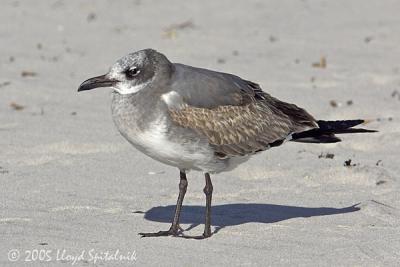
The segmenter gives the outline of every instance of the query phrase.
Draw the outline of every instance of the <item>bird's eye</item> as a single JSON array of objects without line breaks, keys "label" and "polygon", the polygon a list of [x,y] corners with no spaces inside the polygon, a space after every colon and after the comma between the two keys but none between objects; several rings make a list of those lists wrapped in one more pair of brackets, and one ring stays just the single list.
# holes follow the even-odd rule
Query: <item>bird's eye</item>
[{"label": "bird's eye", "polygon": [[140,70],[136,67],[132,67],[128,69],[125,72],[125,74],[128,79],[132,79],[133,78],[140,73]]}]

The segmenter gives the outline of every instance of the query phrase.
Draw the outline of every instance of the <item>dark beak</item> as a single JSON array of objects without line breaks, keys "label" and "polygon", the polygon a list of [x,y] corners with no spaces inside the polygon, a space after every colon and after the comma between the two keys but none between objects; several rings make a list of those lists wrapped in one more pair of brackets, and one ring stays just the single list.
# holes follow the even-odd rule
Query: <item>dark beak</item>
[{"label": "dark beak", "polygon": [[111,87],[115,85],[118,81],[119,80],[109,79],[106,75],[103,75],[95,77],[89,79],[85,81],[79,86],[78,91],[78,92],[83,91],[89,90],[100,87]]}]

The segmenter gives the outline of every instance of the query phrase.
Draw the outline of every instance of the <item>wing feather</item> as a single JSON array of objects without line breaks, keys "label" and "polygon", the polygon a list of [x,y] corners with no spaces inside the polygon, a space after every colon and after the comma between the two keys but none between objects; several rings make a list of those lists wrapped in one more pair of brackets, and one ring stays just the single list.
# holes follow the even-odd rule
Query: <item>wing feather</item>
[{"label": "wing feather", "polygon": [[240,106],[220,106],[212,109],[195,107],[187,105],[183,108],[178,110],[174,109],[168,110],[173,121],[183,127],[192,129],[198,133],[207,137],[210,144],[214,146],[217,152],[229,156],[241,156],[253,153],[267,149],[272,142],[284,139],[291,133],[315,127],[313,123],[303,124],[292,120],[292,118],[275,107],[271,107],[269,101],[254,101],[248,104]]}]

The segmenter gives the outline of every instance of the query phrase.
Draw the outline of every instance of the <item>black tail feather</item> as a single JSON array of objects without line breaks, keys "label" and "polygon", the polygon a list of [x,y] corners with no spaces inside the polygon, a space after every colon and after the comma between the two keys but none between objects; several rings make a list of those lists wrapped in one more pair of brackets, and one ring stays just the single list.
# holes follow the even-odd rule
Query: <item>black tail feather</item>
[{"label": "black tail feather", "polygon": [[334,131],[347,129],[363,123],[366,121],[362,120],[344,120],[332,121],[328,121],[318,120],[317,123],[320,129],[324,131]]},{"label": "black tail feather", "polygon": [[313,143],[333,143],[341,141],[335,134],[358,133],[369,133],[377,131],[358,128],[351,128],[357,125],[361,124],[365,122],[364,120],[351,120],[329,121],[321,121],[317,121],[319,128],[317,128],[302,132],[298,133],[294,133],[292,136],[292,141],[298,142]]}]

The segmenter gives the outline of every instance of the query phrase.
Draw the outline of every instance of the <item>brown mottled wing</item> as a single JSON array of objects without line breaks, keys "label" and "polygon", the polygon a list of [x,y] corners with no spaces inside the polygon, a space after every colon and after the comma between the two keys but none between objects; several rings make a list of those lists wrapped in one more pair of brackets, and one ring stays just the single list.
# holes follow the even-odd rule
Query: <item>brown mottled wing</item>
[{"label": "brown mottled wing", "polygon": [[272,97],[264,92],[255,84],[249,82],[249,86],[253,88],[253,93],[243,96],[248,102],[241,105],[228,105],[211,108],[206,108],[196,107],[186,104],[181,109],[170,109],[170,116],[174,122],[183,127],[192,129],[198,133],[204,135],[208,138],[210,144],[215,148],[217,155],[222,156],[241,156],[250,154],[267,149],[271,146],[279,144],[289,135],[294,132],[298,132],[317,127],[314,118],[302,109],[292,104],[286,103]]}]

